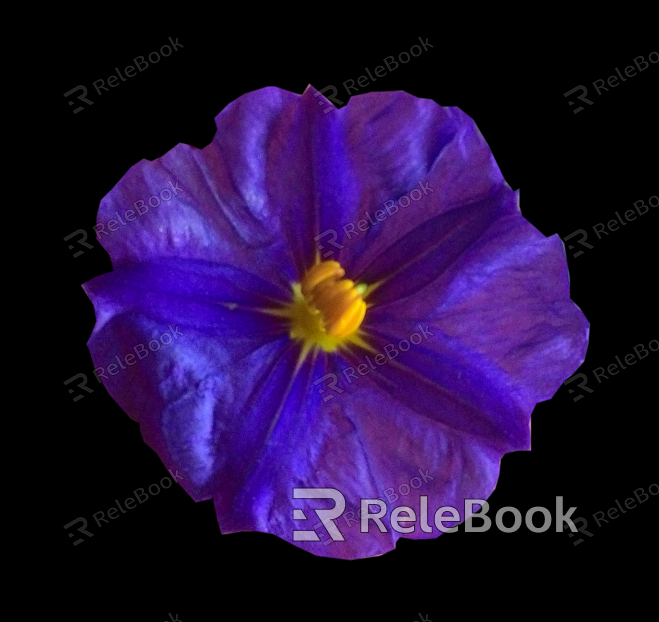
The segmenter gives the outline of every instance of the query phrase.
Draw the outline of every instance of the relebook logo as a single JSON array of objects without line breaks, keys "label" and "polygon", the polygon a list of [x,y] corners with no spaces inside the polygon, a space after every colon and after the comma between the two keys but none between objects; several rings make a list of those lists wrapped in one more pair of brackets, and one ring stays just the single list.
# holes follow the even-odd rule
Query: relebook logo
[{"label": "relebook logo", "polygon": [[[329,499],[335,502],[334,508],[313,508],[333,542],[346,541],[334,520],[340,517],[345,510],[346,504],[344,495],[335,488],[293,488],[293,499]],[[400,506],[392,509],[389,519],[392,529],[399,533],[413,533],[419,525],[423,533],[433,533],[433,528],[429,523],[428,496],[419,496],[419,517],[410,506]],[[388,512],[384,500],[376,499],[361,499],[360,522],[360,533],[366,533],[375,525],[380,532],[389,533],[381,518]],[[471,517],[480,518],[484,524],[477,527],[470,523],[465,524],[465,532],[483,532],[491,529],[492,521],[487,514],[489,507],[488,501],[481,499],[464,499],[464,521]],[[535,534],[549,530],[552,522],[551,510],[537,505],[526,512],[525,521],[526,527]],[[433,518],[434,527],[440,532],[449,533],[456,531],[458,526],[447,526],[443,523],[460,523],[463,519],[458,508],[450,506],[443,506],[435,511]],[[509,505],[498,510],[495,516],[496,528],[506,533],[517,531],[522,523],[522,513]],[[566,513],[563,508],[563,496],[557,496],[555,509],[556,517],[556,532],[564,532],[564,523],[573,532],[578,531],[571,517],[577,507],[570,507]],[[308,541],[319,542],[320,538],[315,530],[293,530],[293,541]],[[293,520],[309,520],[302,509],[293,509]],[[503,516],[507,513],[513,514],[513,526],[506,526],[503,521]],[[537,513],[543,514],[542,525],[536,526],[533,521],[533,516]],[[378,511],[371,513],[369,506],[378,506]],[[481,510],[477,515],[475,506],[481,506]]]}]

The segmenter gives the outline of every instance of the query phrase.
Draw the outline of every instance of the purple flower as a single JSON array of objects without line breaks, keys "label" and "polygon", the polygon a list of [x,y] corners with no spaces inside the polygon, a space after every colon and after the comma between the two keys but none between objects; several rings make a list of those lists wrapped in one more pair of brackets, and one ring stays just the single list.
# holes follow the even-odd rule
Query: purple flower
[{"label": "purple flower", "polygon": [[[144,439],[168,467],[181,469],[183,487],[196,501],[213,498],[221,532],[263,531],[293,543],[292,530],[317,530],[323,541],[293,542],[315,554],[350,559],[378,555],[393,549],[400,534],[391,525],[391,509],[402,504],[418,510],[425,501],[431,533],[417,527],[406,538],[438,537],[432,516],[442,505],[462,509],[466,498],[487,499],[495,487],[503,453],[530,449],[530,415],[536,403],[549,399],[584,360],[589,324],[570,296],[564,245],[557,236],[545,237],[520,215],[517,193],[510,190],[474,122],[461,111],[400,92],[359,94],[345,107],[324,115],[311,86],[301,95],[269,87],[241,96],[217,116],[214,141],[202,150],[181,143],[159,159],[135,164],[100,204],[97,230],[115,269],[84,284],[98,317],[88,348],[111,396],[140,426]],[[332,508],[333,501],[293,499],[293,488],[335,488],[346,497],[346,510],[357,511],[362,498],[382,498],[387,502],[383,533],[370,520],[368,534],[343,516],[335,522],[346,540],[332,542],[311,508]],[[294,519],[295,509],[302,509],[308,520]]]}]

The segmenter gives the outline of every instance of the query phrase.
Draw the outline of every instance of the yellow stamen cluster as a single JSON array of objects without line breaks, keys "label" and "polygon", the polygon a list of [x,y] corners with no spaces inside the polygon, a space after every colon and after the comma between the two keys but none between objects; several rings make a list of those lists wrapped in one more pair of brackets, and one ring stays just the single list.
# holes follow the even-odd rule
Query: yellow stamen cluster
[{"label": "yellow stamen cluster", "polygon": [[312,266],[306,273],[301,282],[293,285],[293,300],[288,310],[288,316],[291,321],[291,338],[304,340],[306,347],[317,346],[328,352],[336,350],[339,346],[355,337],[358,329],[364,318],[367,306],[362,297],[366,290],[365,285],[356,285],[352,280],[342,278],[346,273],[337,261],[321,261]]}]

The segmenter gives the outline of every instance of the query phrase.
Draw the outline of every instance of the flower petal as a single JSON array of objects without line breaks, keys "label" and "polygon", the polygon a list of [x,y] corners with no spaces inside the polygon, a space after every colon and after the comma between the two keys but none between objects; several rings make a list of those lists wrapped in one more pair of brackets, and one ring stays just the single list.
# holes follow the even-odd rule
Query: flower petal
[{"label": "flower petal", "polygon": [[[328,115],[340,118],[340,139],[333,143],[346,151],[357,180],[344,196],[343,208],[324,217],[325,228],[334,228],[344,248],[335,252],[332,258],[337,259],[351,276],[363,273],[396,242],[412,231],[456,207],[476,204],[506,184],[487,144],[472,119],[458,108],[440,106],[433,101],[414,97],[404,92],[363,94],[353,97],[347,106]],[[397,213],[385,214],[381,222],[373,222],[374,215],[388,201],[397,201],[400,197],[416,190],[409,207],[398,207]],[[365,222],[366,231],[354,228],[361,219]],[[414,247],[406,245],[408,251],[415,251]],[[366,219],[369,211],[371,224]]]},{"label": "flower petal", "polygon": [[[102,201],[98,217],[100,239],[115,264],[157,257],[180,257],[209,260],[251,269],[263,278],[283,286],[298,278],[312,262],[317,244],[322,244],[322,232],[341,229],[364,218],[364,211],[376,212],[385,201],[398,198],[418,185],[430,184],[428,196],[353,239],[334,256],[353,273],[361,272],[395,241],[426,221],[454,207],[480,199],[504,182],[487,146],[471,119],[457,108],[445,108],[404,93],[373,93],[354,97],[347,107],[323,115],[311,85],[302,96],[272,87],[248,93],[227,106],[216,118],[217,132],[211,144],[200,150],[182,143],[152,162],[144,160],[134,165]],[[144,212],[114,233],[108,232],[106,224],[132,208]]]},{"label": "flower petal", "polygon": [[[269,425],[268,415],[277,412],[268,400],[282,401],[283,388],[290,379],[297,357],[284,325],[280,320],[254,310],[274,289],[235,268],[210,265],[205,262],[167,259],[123,267],[92,280],[84,286],[95,306],[97,323],[88,344],[94,364],[111,396],[134,419],[139,421],[145,441],[158,452],[166,465],[176,465],[188,479],[185,486],[194,498],[204,497],[202,489],[216,468],[218,439],[238,452],[244,448],[241,439],[226,443],[224,436]],[[261,410],[250,410],[253,418],[240,417],[241,409],[254,400],[260,401]]]},{"label": "flower petal", "polygon": [[451,269],[461,256],[469,250],[497,219],[506,214],[518,213],[516,195],[508,188],[503,186],[481,199],[447,211],[418,226],[383,251],[364,272],[354,278],[367,283],[382,283],[374,292],[369,301],[376,306],[403,299],[422,290],[427,284],[436,280],[444,272]]},{"label": "flower petal", "polygon": [[509,380],[504,373],[484,357],[465,348],[456,340],[447,336],[433,326],[420,323],[402,338],[400,326],[393,324],[395,336],[371,330],[367,341],[378,354],[366,354],[363,350],[343,356],[350,362],[352,371],[343,373],[345,381],[360,380],[355,371],[359,365],[364,365],[364,371],[370,374],[373,383],[392,399],[404,405],[421,417],[427,417],[460,434],[471,435],[482,443],[488,443],[504,451],[524,450],[530,448],[530,435],[529,416],[513,398]]},{"label": "flower petal", "polygon": [[[437,537],[441,533],[433,524],[434,512],[446,504],[460,510],[462,522],[465,498],[486,499],[495,487],[503,450],[424,417],[382,390],[370,374],[351,384],[342,384],[342,392],[324,404],[313,384],[328,370],[340,375],[342,364],[339,357],[318,360],[301,371],[261,460],[233,504],[214,501],[222,533],[255,530],[271,533],[319,556],[353,559],[379,555],[393,549],[400,534],[392,529],[390,515],[394,506],[409,505],[418,514],[421,494],[427,496],[430,533],[423,533],[417,523],[415,532],[405,536],[415,538]],[[345,540],[331,543],[313,508],[333,508],[331,500],[293,499],[293,488],[335,488],[346,498],[345,515],[335,521]],[[389,506],[382,520],[387,532],[382,534],[372,521],[366,534],[356,522],[361,498],[379,498],[396,502]],[[323,536],[319,542],[293,541],[294,530],[314,530]],[[307,520],[293,520],[294,509],[302,509]],[[218,488],[228,483],[225,477],[218,478]],[[391,495],[402,495],[398,501]]]},{"label": "flower petal", "polygon": [[529,413],[538,402],[551,398],[563,381],[573,373],[584,360],[587,345],[589,324],[581,311],[570,299],[568,270],[563,242],[556,236],[546,237],[531,225],[518,213],[510,213],[502,216],[446,270],[438,257],[432,256],[414,268],[417,274],[431,274],[436,270],[435,279],[426,279],[426,284],[410,296],[369,309],[368,324],[396,339],[406,338],[419,322],[429,324],[454,338],[470,351],[483,356],[509,375],[518,400]]},{"label": "flower petal", "polygon": [[[151,162],[144,160],[134,165],[102,201],[98,215],[98,223],[104,225],[138,203],[140,210],[149,209],[113,234],[102,228],[98,234],[115,267],[124,263],[159,257],[175,257],[206,260],[247,268],[270,282],[285,286],[300,277],[313,261],[315,254],[314,237],[319,229],[319,213],[332,212],[350,191],[351,168],[338,136],[339,119],[319,112],[313,88],[309,87],[302,96],[272,87],[248,93],[228,105],[216,118],[217,131],[211,144],[201,150],[181,143],[161,157]],[[157,205],[161,189],[168,196],[175,187],[175,196],[155,207],[148,207],[150,196]]]}]

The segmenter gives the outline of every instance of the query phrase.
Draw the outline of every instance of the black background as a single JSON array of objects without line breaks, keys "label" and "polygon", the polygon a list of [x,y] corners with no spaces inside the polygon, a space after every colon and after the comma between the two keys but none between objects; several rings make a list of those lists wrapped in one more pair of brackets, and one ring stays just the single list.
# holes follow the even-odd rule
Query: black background
[{"label": "black background", "polygon": [[[56,551],[52,568],[60,602],[69,619],[166,620],[171,611],[185,622],[269,618],[419,620],[419,612],[438,622],[451,604],[462,607],[465,616],[518,608],[520,595],[541,584],[548,602],[570,595],[599,598],[603,586],[644,575],[640,562],[656,548],[656,497],[598,527],[591,518],[656,482],[656,352],[598,385],[591,373],[659,337],[656,327],[656,208],[599,240],[591,229],[657,194],[657,63],[598,96],[591,85],[658,49],[642,36],[613,46],[607,39],[572,38],[569,45],[522,42],[449,43],[438,29],[419,27],[412,35],[345,33],[333,46],[311,32],[253,37],[230,32],[208,37],[177,29],[174,19],[167,28],[62,36],[52,51],[55,140],[48,145],[49,163],[67,189],[53,233],[61,261],[55,305],[62,311],[62,352],[54,372],[58,392],[57,467],[67,475],[57,482],[57,501],[45,521]],[[309,83],[318,89],[333,84],[347,103],[342,82],[360,76],[417,43],[419,35],[435,46],[358,92],[402,90],[447,106],[458,106],[477,122],[511,188],[521,188],[521,213],[544,234],[564,236],[584,228],[593,247],[576,258],[568,251],[572,297],[591,323],[589,349],[582,368],[593,391],[575,402],[565,386],[534,410],[532,424],[533,451],[505,455],[498,486],[489,500],[491,518],[502,506],[554,508],[556,495],[588,521],[589,536],[555,532],[531,533],[524,526],[516,532],[455,533],[430,541],[399,540],[396,550],[377,558],[346,562],[315,557],[271,535],[258,533],[220,534],[211,501],[196,504],[176,485],[99,529],[90,517],[168,475],[165,466],[142,440],[138,427],[94,381],[94,392],[75,402],[63,382],[80,371],[91,377],[93,366],[86,344],[95,322],[94,309],[79,285],[112,269],[108,256],[91,233],[99,203],[131,166],[143,158],[156,159],[181,142],[203,148],[215,135],[214,117],[229,103],[248,91],[274,85],[301,94]],[[99,96],[91,85],[166,44],[171,35],[184,47]],[[87,517],[93,535],[75,547],[63,526],[79,516]],[[74,115],[63,94],[83,83],[93,103]],[[582,83],[594,103],[575,115],[564,93]],[[83,228],[93,249],[69,248],[64,236]]]}]

